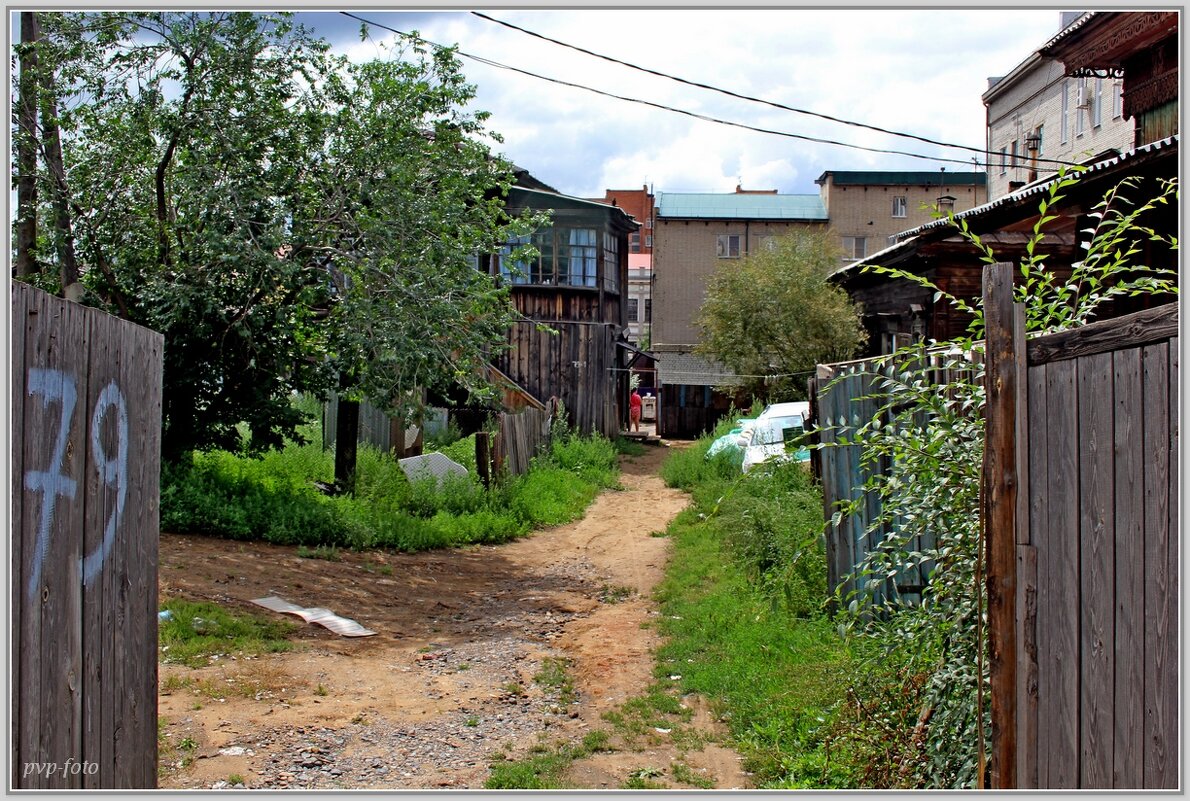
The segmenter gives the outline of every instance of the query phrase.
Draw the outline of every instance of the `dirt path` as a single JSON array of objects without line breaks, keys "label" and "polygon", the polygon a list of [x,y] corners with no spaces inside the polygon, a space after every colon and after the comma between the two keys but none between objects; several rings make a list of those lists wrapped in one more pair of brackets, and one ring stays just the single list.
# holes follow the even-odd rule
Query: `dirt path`
[{"label": "dirt path", "polygon": [[[209,788],[241,779],[248,788],[483,788],[493,759],[517,759],[597,729],[609,730],[614,751],[596,754],[573,764],[566,777],[576,788],[619,788],[633,775],[667,786],[745,787],[746,779],[733,752],[707,742],[716,738],[715,722],[697,698],[682,699],[694,714],[680,743],[660,726],[643,738],[615,732],[602,717],[650,686],[657,635],[648,624],[657,614],[649,595],[663,573],[670,541],[656,536],[687,503],[684,493],[666,488],[656,473],[667,449],[652,446],[645,456],[622,460],[622,490],[601,493],[581,521],[505,545],[418,554],[340,552],[341,562],[298,558],[294,548],[164,534],[160,554],[160,596],[210,600],[268,615],[247,601],[273,593],[304,606],[324,606],[379,633],[375,637],[343,639],[316,626],[301,627],[295,651],[248,659],[227,657],[201,669],[162,664],[160,709],[164,737],[162,788]],[[670,776],[675,761],[692,777],[693,785]]]}]

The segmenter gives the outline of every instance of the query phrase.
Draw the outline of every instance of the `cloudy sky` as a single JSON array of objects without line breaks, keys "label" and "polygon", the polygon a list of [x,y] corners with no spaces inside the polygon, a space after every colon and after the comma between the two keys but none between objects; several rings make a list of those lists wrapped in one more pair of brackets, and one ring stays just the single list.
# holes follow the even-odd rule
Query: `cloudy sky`
[{"label": "cloudy sky", "polygon": [[[563,193],[602,197],[605,188],[636,188],[648,183],[657,191],[730,192],[741,180],[745,188],[776,189],[784,193],[818,193],[814,180],[827,170],[970,170],[972,154],[785,111],[684,85],[584,55],[461,11],[418,13],[362,9],[361,17],[488,59],[553,78],[751,126],[875,148],[927,155],[928,159],[876,153],[739,129],[566,87],[462,58],[466,76],[478,89],[473,109],[491,111],[489,126],[503,136],[502,153]],[[980,98],[990,76],[1005,75],[1059,30],[1058,10],[711,10],[707,9],[619,10],[492,10],[484,13],[543,35],[652,70],[825,115],[974,148],[984,147],[985,111]],[[298,17],[354,59],[390,57],[395,35],[373,26],[368,40],[360,41],[360,22],[335,13],[303,12]]]}]

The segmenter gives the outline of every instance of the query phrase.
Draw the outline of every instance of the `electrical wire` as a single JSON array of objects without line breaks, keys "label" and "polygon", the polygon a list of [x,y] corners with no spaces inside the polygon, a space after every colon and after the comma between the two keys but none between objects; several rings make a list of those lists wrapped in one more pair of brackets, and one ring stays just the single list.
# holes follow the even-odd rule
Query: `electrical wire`
[{"label": "electrical wire", "polygon": [[896,131],[878,126],[848,120],[809,110],[790,106],[684,78],[648,68],[589,50],[530,30],[506,21],[500,20],[477,11],[470,11],[474,16],[548,42],[603,60],[658,77],[743,100],[769,106],[773,108],[823,119],[829,121],[948,148],[959,149],[984,155],[986,151],[982,148],[945,142],[918,135]]},{"label": "electrical wire", "polygon": [[469,53],[457,48],[452,48],[412,34],[361,17],[350,12],[341,11],[340,14],[409,39],[453,52],[459,55],[485,65],[514,72],[563,86],[579,89],[610,98],[643,105],[705,121],[760,133],[881,154],[902,156],[936,162],[968,164],[990,168],[993,163],[974,159],[960,159],[922,154],[899,150],[869,147],[801,134],[758,127],[701,114],[642,99],[619,95],[584,85],[546,76]]}]

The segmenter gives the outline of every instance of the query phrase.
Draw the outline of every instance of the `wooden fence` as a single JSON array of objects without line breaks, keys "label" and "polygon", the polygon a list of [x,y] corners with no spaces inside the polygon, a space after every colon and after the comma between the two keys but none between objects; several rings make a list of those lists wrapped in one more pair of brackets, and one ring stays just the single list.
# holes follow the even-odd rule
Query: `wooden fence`
[{"label": "wooden fence", "polygon": [[987,525],[989,641],[993,721],[992,786],[1031,788],[1177,788],[1180,774],[1179,719],[1178,337],[1176,304],[1025,342],[1020,311],[1012,305],[1010,265],[995,265],[984,291],[989,333],[987,435],[984,494]]},{"label": "wooden fence", "polygon": [[551,410],[541,410],[529,408],[517,414],[502,413],[499,417],[499,433],[492,447],[492,460],[496,468],[495,473],[503,471],[510,475],[521,475],[528,471],[530,461],[549,441],[551,423],[553,418]]},{"label": "wooden fence", "polygon": [[159,334],[15,282],[12,288],[12,377],[11,692],[11,786],[18,788],[153,788],[157,773],[157,579],[159,476],[163,339]]},{"label": "wooden fence", "polygon": [[[824,447],[811,450],[812,470],[822,483],[825,516],[827,520],[826,539],[828,591],[840,590],[844,598],[857,589],[851,577],[870,552],[881,544],[896,524],[881,520],[883,509],[879,495],[864,488],[874,476],[887,474],[894,468],[888,458],[864,462],[860,444],[837,444],[852,438],[856,431],[880,414],[885,423],[890,419],[880,383],[905,366],[887,357],[876,358],[819,366],[809,385],[812,439]],[[918,602],[933,564],[928,561],[905,568],[881,586],[867,590],[877,605],[894,595],[904,602]],[[941,352],[930,355],[930,378],[942,385],[970,372],[949,367],[954,358]],[[934,548],[934,536],[923,533],[909,544],[914,551]],[[859,501],[856,512],[833,522],[832,517],[840,506]],[[971,359],[980,360],[980,354],[968,354]]]},{"label": "wooden fence", "polygon": [[[414,445],[419,432],[416,427],[406,428],[382,410],[365,401],[361,401],[358,406],[359,414],[359,429],[358,442],[369,444],[385,452],[394,451],[403,457]],[[333,395],[322,406],[322,436],[324,449],[331,449],[335,447],[338,410],[338,397]]]}]

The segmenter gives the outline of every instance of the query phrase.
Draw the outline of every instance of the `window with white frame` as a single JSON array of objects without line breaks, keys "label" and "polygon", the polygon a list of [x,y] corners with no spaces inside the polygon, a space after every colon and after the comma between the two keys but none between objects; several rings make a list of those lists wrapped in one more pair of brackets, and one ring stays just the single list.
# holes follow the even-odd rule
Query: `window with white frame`
[{"label": "window with white frame", "polygon": [[1064,145],[1069,139],[1069,81],[1063,80],[1061,87],[1061,127],[1060,125],[1061,141]]},{"label": "window with white frame", "polygon": [[647,234],[645,238],[645,248],[653,248],[653,234]]},{"label": "window with white frame", "polygon": [[1013,140],[1010,149],[1010,165],[1014,168],[1018,166],[1019,146],[1019,140]]},{"label": "window with white frame", "polygon": [[893,196],[892,201],[892,218],[903,218],[907,217],[907,196]]},{"label": "window with white frame", "polygon": [[619,240],[613,233],[603,232],[603,262],[602,281],[603,287],[606,291],[617,292],[620,266],[619,253]]},{"label": "window with white frame", "polygon": [[[597,283],[597,265],[599,254],[597,231],[593,229],[556,228],[537,232],[529,236],[514,237],[500,248],[497,258],[497,273],[506,281],[513,284],[562,285],[595,287]],[[605,235],[605,259],[608,265],[608,287],[615,291],[618,260],[618,243],[609,235]],[[538,251],[536,257],[526,257],[515,252],[526,245],[532,245]]]},{"label": "window with white frame", "polygon": [[633,232],[629,234],[629,251],[632,253],[639,253],[641,249],[639,232]]},{"label": "window with white frame", "polygon": [[1000,174],[1003,175],[1007,173],[1008,163],[1008,150],[1006,146],[1000,148]]},{"label": "window with white frame", "polygon": [[1122,117],[1122,86],[1120,80],[1115,80],[1112,84],[1112,116],[1114,120]]},{"label": "window with white frame", "polygon": [[717,236],[717,257],[722,259],[725,258],[739,258],[741,246],[741,235],[725,234]]},{"label": "window with white frame", "polygon": [[638,310],[639,302],[637,298],[629,298],[627,301],[627,320],[630,322],[638,322]]},{"label": "window with white frame", "polygon": [[844,260],[851,261],[859,260],[865,258],[867,254],[866,237],[844,236],[842,242]]},{"label": "window with white frame", "polygon": [[1091,121],[1093,127],[1099,127],[1102,122],[1103,78],[1095,78],[1094,89],[1091,98]]}]

